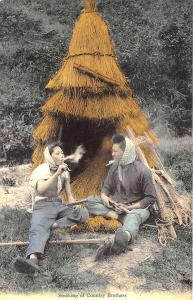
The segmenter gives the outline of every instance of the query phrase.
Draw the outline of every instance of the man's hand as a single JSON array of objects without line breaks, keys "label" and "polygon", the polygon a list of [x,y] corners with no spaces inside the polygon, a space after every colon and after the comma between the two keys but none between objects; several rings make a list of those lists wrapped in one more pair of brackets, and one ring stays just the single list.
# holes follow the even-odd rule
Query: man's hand
[{"label": "man's hand", "polygon": [[58,176],[62,174],[63,172],[68,170],[68,168],[67,164],[64,163],[64,164],[59,165],[58,170],[57,169],[56,173]]},{"label": "man's hand", "polygon": [[[76,203],[77,202],[73,197],[72,195],[68,200],[68,203]],[[72,207],[74,211],[79,210],[81,206],[78,204],[77,205],[73,205]]]},{"label": "man's hand", "polygon": [[130,208],[130,207],[122,203],[116,203],[115,207],[115,211],[119,214],[124,213],[129,213],[131,209]]},{"label": "man's hand", "polygon": [[128,205],[128,209],[130,210],[134,209],[138,209],[142,207],[141,206],[140,200],[139,202]]},{"label": "man's hand", "polygon": [[126,213],[130,213],[130,208],[126,205],[124,203],[120,203],[115,201],[111,199],[109,201],[110,208],[114,208],[112,209],[118,214]]},{"label": "man's hand", "polygon": [[[72,196],[68,198],[68,203],[76,203],[76,201],[73,196]],[[76,204],[78,205],[74,205],[72,206],[73,210],[78,210],[80,207],[80,205]]]},{"label": "man's hand", "polygon": [[122,205],[118,203],[116,203],[115,209],[115,213],[116,211],[119,215],[120,214],[124,212],[124,209]]},{"label": "man's hand", "polygon": [[101,194],[101,198],[103,202],[104,205],[109,208],[111,207],[109,203],[109,201],[112,199],[104,194]]}]

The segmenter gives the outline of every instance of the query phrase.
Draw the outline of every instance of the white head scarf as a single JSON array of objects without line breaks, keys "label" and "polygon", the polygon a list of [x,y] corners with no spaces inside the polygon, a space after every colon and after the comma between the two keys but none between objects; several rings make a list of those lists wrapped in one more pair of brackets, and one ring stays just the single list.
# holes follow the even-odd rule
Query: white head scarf
[{"label": "white head scarf", "polygon": [[[126,146],[122,157],[120,161],[118,163],[118,175],[121,182],[122,180],[123,167],[129,164],[133,163],[136,158],[136,154],[135,145],[132,140],[126,137],[125,138]],[[117,163],[118,162],[114,160],[110,160],[108,164],[109,165],[113,163]]]},{"label": "white head scarf", "polygon": [[[56,172],[58,168],[58,165],[56,164],[49,151],[49,149],[47,146],[44,151],[44,157],[45,163],[47,163],[51,171],[55,171]],[[61,176],[62,177],[66,179],[70,178],[68,177],[70,176],[68,171],[64,171],[61,175],[58,176],[58,191],[61,191],[62,189],[62,180]]]},{"label": "white head scarf", "polygon": [[58,166],[56,164],[49,151],[49,149],[47,146],[44,151],[44,158],[45,162],[49,165],[50,170],[56,171],[58,168]]},{"label": "white head scarf", "polygon": [[122,157],[119,163],[120,165],[124,166],[129,164],[133,162],[136,158],[135,144],[134,144],[132,140],[126,137],[125,138],[126,146]]}]

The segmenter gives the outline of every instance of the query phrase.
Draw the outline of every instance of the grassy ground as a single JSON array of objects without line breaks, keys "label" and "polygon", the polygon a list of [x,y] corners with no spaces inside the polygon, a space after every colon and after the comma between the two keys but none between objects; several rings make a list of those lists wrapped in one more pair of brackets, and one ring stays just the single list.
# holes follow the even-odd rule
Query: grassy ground
[{"label": "grassy ground", "polygon": [[[45,259],[41,261],[41,273],[36,275],[25,275],[16,273],[13,267],[14,258],[19,255],[24,256],[26,248],[17,246],[8,247],[1,248],[0,257],[1,264],[0,271],[0,287],[1,291],[18,293],[35,292],[44,292],[53,291],[57,293],[71,291],[80,292],[84,291],[109,292],[113,290],[142,291],[158,291],[183,292],[191,291],[191,264],[190,260],[191,246],[191,233],[190,229],[182,230],[178,229],[178,239],[175,241],[170,241],[166,248],[162,248],[157,241],[157,230],[150,228],[143,228],[138,239],[128,252],[117,257],[112,257],[105,261],[101,262],[94,262],[94,255],[96,251],[96,246],[71,245],[59,246],[51,245],[47,248]],[[0,240],[27,240],[30,216],[25,210],[5,208],[1,211],[1,227]],[[82,238],[100,237],[104,238],[104,234],[87,233],[77,237]],[[76,238],[78,234],[66,234],[65,238]],[[51,239],[62,238],[57,233],[53,233]],[[18,226],[13,226],[13,224],[18,224]]]},{"label": "grassy ground", "polygon": [[166,168],[171,174],[176,181],[178,186],[179,191],[184,192],[186,191],[190,193],[192,189],[192,136],[185,136],[180,138],[172,137],[167,135],[159,139],[159,150],[163,161]]}]

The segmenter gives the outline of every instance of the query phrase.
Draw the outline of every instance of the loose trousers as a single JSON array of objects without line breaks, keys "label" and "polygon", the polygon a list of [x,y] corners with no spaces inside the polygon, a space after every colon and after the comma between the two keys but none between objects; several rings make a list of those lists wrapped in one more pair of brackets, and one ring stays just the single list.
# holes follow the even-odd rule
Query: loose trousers
[{"label": "loose trousers", "polygon": [[27,249],[26,257],[33,253],[38,253],[43,254],[44,252],[45,246],[48,240],[50,235],[51,227],[56,222],[59,228],[65,228],[77,224],[83,223],[89,216],[89,214],[86,208],[75,208],[64,205],[59,197],[55,198],[46,198],[42,200],[37,201],[34,205],[32,214],[31,225],[29,233],[29,245]]},{"label": "loose trousers", "polygon": [[[146,221],[149,218],[150,214],[149,210],[146,208],[140,209],[132,209],[130,213],[126,214],[127,213],[120,214],[118,220],[123,224],[122,229],[125,231],[129,231],[132,237],[133,240],[137,235],[138,234],[140,225]],[[90,215],[97,215],[104,216],[112,209],[110,209],[104,205],[100,197],[96,196],[91,196],[87,198],[89,200],[84,204],[87,209]]]}]

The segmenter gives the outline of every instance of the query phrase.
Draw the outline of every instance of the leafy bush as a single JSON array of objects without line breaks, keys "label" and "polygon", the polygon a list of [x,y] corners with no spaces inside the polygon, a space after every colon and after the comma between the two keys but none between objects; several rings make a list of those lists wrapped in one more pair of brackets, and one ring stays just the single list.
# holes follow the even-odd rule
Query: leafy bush
[{"label": "leafy bush", "polygon": [[1,152],[5,157],[7,162],[9,161],[13,161],[22,162],[24,158],[29,158],[32,153],[33,144],[31,139],[32,125],[26,125],[23,120],[19,120],[7,119],[4,127],[2,131],[3,133],[3,137],[0,137],[1,148]]}]

